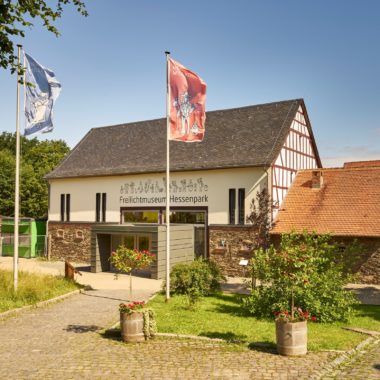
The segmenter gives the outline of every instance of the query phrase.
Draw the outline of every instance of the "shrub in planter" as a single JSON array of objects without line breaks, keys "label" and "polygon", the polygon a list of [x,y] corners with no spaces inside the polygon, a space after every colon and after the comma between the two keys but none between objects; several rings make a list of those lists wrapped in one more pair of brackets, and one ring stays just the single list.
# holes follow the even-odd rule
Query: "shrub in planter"
[{"label": "shrub in planter", "polygon": [[188,264],[178,264],[174,266],[170,274],[171,292],[175,294],[182,294],[187,296],[190,306],[195,304],[200,297],[219,292],[221,290],[220,283],[221,281],[225,280],[216,264],[210,261],[200,260],[196,260]]},{"label": "shrub in planter", "polygon": [[349,281],[350,277],[344,270],[343,264],[337,259],[340,255],[338,247],[333,243],[329,235],[303,234],[293,234],[282,235],[280,247],[276,249],[272,246],[266,250],[260,249],[255,252],[255,257],[251,260],[252,277],[260,280],[261,285],[252,289],[251,296],[244,301],[244,307],[258,318],[272,318],[274,310],[288,309],[292,313],[295,304],[314,315],[318,315],[318,321],[327,322],[347,320],[352,310],[353,305],[357,302],[353,294],[342,288]]},{"label": "shrub in planter", "polygon": [[287,310],[283,310],[274,313],[276,317],[276,336],[277,350],[279,354],[289,356],[305,355],[307,352],[307,321],[310,319],[314,321],[316,320],[316,316],[310,316],[310,314],[300,308],[294,308],[290,314]]},{"label": "shrub in planter", "polygon": [[145,308],[145,303],[142,301],[135,301],[127,304],[122,302],[119,306],[120,316],[120,325],[122,340],[126,342],[143,342],[156,334],[157,330],[154,311],[149,308]]}]

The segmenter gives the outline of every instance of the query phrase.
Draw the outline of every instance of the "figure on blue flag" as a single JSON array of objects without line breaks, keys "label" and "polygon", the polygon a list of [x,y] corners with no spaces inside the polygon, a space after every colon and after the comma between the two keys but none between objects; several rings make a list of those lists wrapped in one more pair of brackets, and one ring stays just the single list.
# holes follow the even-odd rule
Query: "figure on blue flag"
[{"label": "figure on blue flag", "polygon": [[61,85],[57,80],[54,73],[49,69],[42,66],[30,56],[25,53],[25,80],[26,84],[25,89],[26,93],[25,98],[25,110],[26,124],[24,134],[29,135],[39,132],[46,133],[53,130],[53,109],[55,102],[59,95],[61,90]]}]

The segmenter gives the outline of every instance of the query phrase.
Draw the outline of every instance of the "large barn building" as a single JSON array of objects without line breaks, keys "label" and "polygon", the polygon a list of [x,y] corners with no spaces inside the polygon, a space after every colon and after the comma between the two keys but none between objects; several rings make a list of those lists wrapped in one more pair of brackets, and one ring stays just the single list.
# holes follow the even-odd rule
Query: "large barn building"
[{"label": "large barn building", "polygon": [[[191,260],[196,256],[210,257],[221,266],[226,274],[237,275],[242,270],[238,263],[244,253],[240,250],[241,242],[249,237],[250,229],[246,219],[251,203],[258,191],[266,188],[271,196],[274,218],[298,170],[320,168],[321,162],[303,99],[296,99],[246,107],[208,112],[206,122],[206,133],[203,142],[190,144],[170,141],[170,196],[171,220],[173,224],[172,263]],[[91,129],[60,165],[47,176],[49,184],[49,248],[51,257],[76,261],[91,262],[93,271],[109,270],[109,254],[121,243],[140,249],[149,249],[159,256],[151,277],[161,278],[165,267],[164,242],[165,219],[166,118]]]}]

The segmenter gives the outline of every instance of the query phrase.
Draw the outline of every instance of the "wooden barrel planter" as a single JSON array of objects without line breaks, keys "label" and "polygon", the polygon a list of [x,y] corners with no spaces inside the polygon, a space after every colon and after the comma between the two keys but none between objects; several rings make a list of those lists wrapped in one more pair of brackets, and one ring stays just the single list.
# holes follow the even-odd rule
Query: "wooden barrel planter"
[{"label": "wooden barrel planter", "polygon": [[124,313],[120,313],[120,325],[122,340],[125,342],[129,342],[133,343],[138,342],[144,342],[145,340],[144,331],[143,333],[144,322],[143,313],[138,312],[134,312],[130,314]]},{"label": "wooden barrel planter", "polygon": [[307,321],[293,322],[285,322],[280,320],[276,320],[276,334],[277,350],[280,355],[290,356],[294,356],[305,355],[307,352]]}]

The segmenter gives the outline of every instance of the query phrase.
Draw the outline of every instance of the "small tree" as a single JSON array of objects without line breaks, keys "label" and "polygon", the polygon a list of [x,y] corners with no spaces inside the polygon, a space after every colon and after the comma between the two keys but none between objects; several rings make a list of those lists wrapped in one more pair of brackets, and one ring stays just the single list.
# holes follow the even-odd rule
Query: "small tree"
[{"label": "small tree", "polygon": [[[121,272],[129,273],[130,279],[130,293],[132,296],[132,274],[133,270],[139,269],[143,269],[149,266],[155,259],[155,255],[147,251],[143,251],[133,250],[122,245],[117,248],[117,250],[111,254],[110,261],[115,268]],[[118,278],[116,273],[115,278]]]},{"label": "small tree", "polygon": [[265,187],[261,192],[257,191],[255,199],[252,200],[250,208],[250,214],[246,218],[247,222],[251,223],[251,229],[253,237],[254,244],[254,248],[262,247],[266,248],[268,244],[268,235],[270,224],[270,214],[271,210],[270,203],[270,198],[268,192]]},{"label": "small tree", "polygon": [[249,311],[257,317],[270,317],[274,311],[290,309],[292,316],[296,305],[316,316],[320,322],[328,322],[347,319],[355,302],[354,294],[344,290],[344,286],[350,279],[349,275],[344,272],[344,266],[341,261],[337,259],[339,255],[339,249],[329,235],[303,234],[282,234],[280,248],[276,249],[272,246],[265,250],[261,248],[255,252],[255,257],[251,264],[253,273],[261,282],[260,286],[252,289],[251,296],[245,304]]}]

